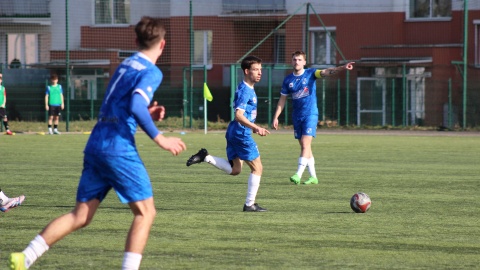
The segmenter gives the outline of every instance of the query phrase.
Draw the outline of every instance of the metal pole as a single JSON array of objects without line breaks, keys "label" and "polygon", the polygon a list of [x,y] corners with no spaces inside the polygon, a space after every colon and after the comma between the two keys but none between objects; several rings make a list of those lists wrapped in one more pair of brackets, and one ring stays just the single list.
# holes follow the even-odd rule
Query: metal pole
[{"label": "metal pole", "polygon": [[267,68],[268,74],[268,127],[271,128],[272,128],[271,124],[272,120],[272,107],[273,103],[272,98],[272,66],[268,66]]},{"label": "metal pole", "polygon": [[193,19],[193,13],[192,0],[189,1],[190,7],[190,83],[189,87],[191,100],[190,98],[190,128],[192,128],[193,120],[193,64],[194,58],[193,60],[194,48],[194,40]]},{"label": "metal pole", "polygon": [[448,127],[452,129],[453,129],[452,122],[452,86],[452,80],[453,79],[449,78],[448,83]]},{"label": "metal pole", "polygon": [[407,92],[406,87],[406,66],[404,63],[402,66],[402,91],[403,98],[402,103],[403,101],[402,110],[402,124],[404,128],[406,125],[407,106],[407,104],[406,97],[407,99],[406,90]]},{"label": "metal pole", "polygon": [[346,126],[350,125],[349,124],[349,109],[350,105],[349,98],[349,75],[350,73],[348,69],[346,72]]},{"label": "metal pole", "polygon": [[93,120],[94,118],[94,107],[93,90],[93,82],[91,81],[89,81],[90,97],[90,119]]},{"label": "metal pole", "polygon": [[340,117],[341,119],[341,86],[341,82],[339,78],[337,81],[337,123],[339,127],[341,123]]},{"label": "metal pole", "polygon": [[[310,3],[307,3],[306,8],[306,15],[305,32],[305,51],[307,54],[308,56],[309,52],[309,30],[310,22],[309,17]],[[307,61],[308,64],[308,59],[306,59]]]},{"label": "metal pole", "polygon": [[[208,123],[207,114],[207,101],[204,94],[204,89],[202,89],[202,94],[204,102],[204,134],[207,134],[207,121]],[[207,82],[207,67],[208,66],[204,65],[204,84],[208,83]]]},{"label": "metal pole", "polygon": [[231,121],[234,119],[234,112],[233,103],[236,89],[237,85],[236,74],[236,65],[234,64],[232,64],[230,69],[231,83],[231,88],[230,90],[231,94],[230,101]]},{"label": "metal pole", "polygon": [[69,19],[68,14],[69,8],[68,10],[69,3],[68,5],[68,0],[65,0],[65,15],[66,25],[65,29],[66,33],[65,32],[66,44],[66,91],[67,91],[66,95],[67,99],[66,104],[66,114],[67,112],[66,121],[66,129],[67,133],[69,131],[70,109],[70,84],[69,86],[70,78],[70,64],[69,43]]},{"label": "metal pole", "polygon": [[464,0],[464,28],[463,49],[463,102],[463,129],[466,129],[467,107],[467,56],[468,52],[467,48],[468,42],[468,0]]},{"label": "metal pole", "polygon": [[325,118],[325,111],[326,113],[325,106],[325,96],[326,82],[324,78],[322,81],[322,121],[323,121],[327,120]]},{"label": "metal pole", "polygon": [[393,78],[392,81],[392,126],[396,126],[395,115],[395,78]]}]

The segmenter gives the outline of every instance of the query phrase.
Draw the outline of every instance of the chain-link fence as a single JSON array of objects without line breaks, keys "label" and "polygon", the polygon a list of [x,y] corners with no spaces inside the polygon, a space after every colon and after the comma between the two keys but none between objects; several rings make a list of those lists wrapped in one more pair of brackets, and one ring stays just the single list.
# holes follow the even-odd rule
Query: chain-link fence
[{"label": "chain-link fence", "polygon": [[[133,27],[142,16],[161,17],[167,29],[167,47],[157,64],[165,75],[164,80],[154,97],[167,108],[167,117],[183,117],[183,128],[202,128],[193,124],[193,119],[204,119],[206,109],[208,121],[230,121],[233,115],[231,104],[236,84],[243,79],[238,63],[245,55],[252,54],[263,59],[262,81],[255,86],[259,101],[257,122],[269,124],[278,100],[283,77],[291,72],[290,63],[291,53],[296,50],[307,51],[309,68],[325,68],[343,64],[348,61],[356,61],[354,70],[342,73],[337,77],[317,80],[317,94],[321,125],[411,126],[478,127],[480,119],[479,75],[475,42],[480,6],[480,1],[470,1],[468,28],[462,23],[466,10],[456,1],[449,1],[437,17],[413,12],[422,8],[413,2],[407,5],[402,1],[338,1],[334,3],[308,3],[287,0],[243,1],[216,0],[180,1],[161,0],[153,1],[125,0],[2,0],[0,4],[0,69],[7,92],[7,112],[11,120],[26,121],[45,121],[44,96],[50,74],[55,73],[59,75],[67,106],[62,117],[64,121],[95,119],[110,77],[120,62],[136,51]],[[205,81],[215,98],[205,106],[202,93]],[[459,62],[463,56],[464,44],[470,44],[466,71]],[[288,102],[281,122],[291,125],[290,110]],[[462,34],[465,29],[470,34],[466,43]]]}]

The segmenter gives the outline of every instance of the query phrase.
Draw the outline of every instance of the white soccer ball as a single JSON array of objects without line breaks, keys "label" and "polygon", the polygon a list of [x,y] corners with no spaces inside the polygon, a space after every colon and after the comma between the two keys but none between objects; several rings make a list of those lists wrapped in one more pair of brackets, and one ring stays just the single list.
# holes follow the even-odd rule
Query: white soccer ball
[{"label": "white soccer ball", "polygon": [[352,196],[350,201],[350,205],[353,211],[357,213],[363,213],[367,212],[371,205],[371,200],[369,196],[365,193],[361,192],[358,192]]}]

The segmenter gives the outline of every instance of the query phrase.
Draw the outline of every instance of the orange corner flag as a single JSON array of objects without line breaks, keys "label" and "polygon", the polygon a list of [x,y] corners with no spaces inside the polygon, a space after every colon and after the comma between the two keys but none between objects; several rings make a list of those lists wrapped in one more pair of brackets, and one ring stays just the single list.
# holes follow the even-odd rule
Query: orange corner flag
[{"label": "orange corner flag", "polygon": [[213,97],[206,83],[204,83],[203,94],[204,94],[204,98],[207,100],[211,102],[213,99]]}]

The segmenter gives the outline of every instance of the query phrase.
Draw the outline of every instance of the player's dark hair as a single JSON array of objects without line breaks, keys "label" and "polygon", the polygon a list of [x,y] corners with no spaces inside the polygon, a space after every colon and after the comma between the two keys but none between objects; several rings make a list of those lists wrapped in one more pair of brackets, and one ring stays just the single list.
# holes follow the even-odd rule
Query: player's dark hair
[{"label": "player's dark hair", "polygon": [[241,67],[243,71],[246,69],[250,69],[253,63],[254,64],[261,64],[263,60],[255,56],[251,55],[244,58],[241,63]]},{"label": "player's dark hair", "polygon": [[153,17],[144,16],[137,24],[135,28],[135,32],[137,37],[137,42],[140,50],[144,49],[148,49],[159,42],[165,38],[166,31],[164,26],[160,19],[152,18]]},{"label": "player's dark hair", "polygon": [[296,56],[303,56],[306,61],[306,53],[303,51],[299,50],[292,53],[292,58]]},{"label": "player's dark hair", "polygon": [[58,80],[58,75],[56,74],[51,74],[50,79],[53,80]]}]

